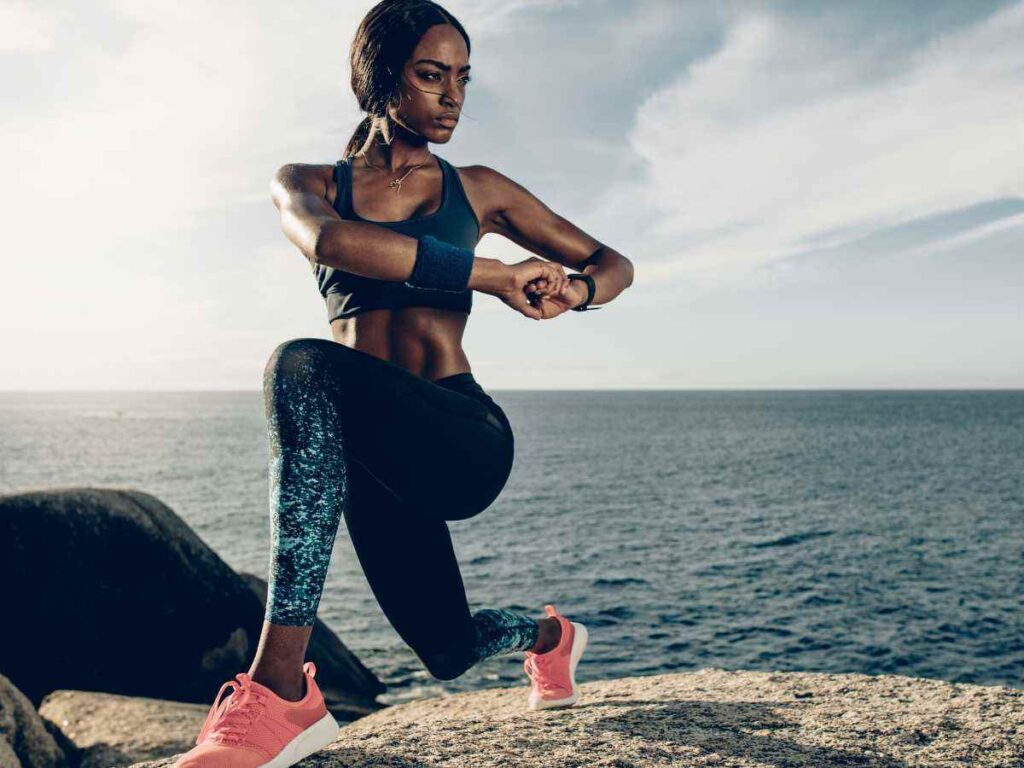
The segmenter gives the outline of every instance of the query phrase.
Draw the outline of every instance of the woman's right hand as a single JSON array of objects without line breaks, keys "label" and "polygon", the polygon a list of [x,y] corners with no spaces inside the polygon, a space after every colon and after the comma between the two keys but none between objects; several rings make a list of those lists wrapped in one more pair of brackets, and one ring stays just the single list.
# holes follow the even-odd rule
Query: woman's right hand
[{"label": "woman's right hand", "polygon": [[513,276],[511,285],[493,294],[500,298],[504,303],[528,317],[538,320],[544,319],[543,313],[531,303],[527,288],[531,282],[541,279],[546,281],[546,289],[543,295],[554,295],[563,294],[568,296],[571,292],[570,281],[561,265],[534,256],[524,261],[509,266]]}]

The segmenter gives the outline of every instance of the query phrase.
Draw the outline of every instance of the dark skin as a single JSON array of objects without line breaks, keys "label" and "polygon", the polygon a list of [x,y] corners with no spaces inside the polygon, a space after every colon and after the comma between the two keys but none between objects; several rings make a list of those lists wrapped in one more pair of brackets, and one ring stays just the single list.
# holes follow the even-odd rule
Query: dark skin
[{"label": "dark skin", "polygon": [[[525,188],[487,166],[476,165],[457,168],[470,203],[480,223],[478,240],[488,233],[500,234],[536,255],[511,266],[492,258],[475,256],[468,288],[494,295],[519,314],[538,321],[553,319],[587,299],[583,281],[568,281],[564,267],[574,268],[600,248],[600,255],[584,271],[595,279],[596,291],[592,306],[609,302],[633,283],[633,263],[551,210]],[[398,125],[388,144],[379,135],[353,162],[352,206],[361,217],[375,221],[396,221],[433,213],[441,204],[442,172],[428,145],[448,143],[455,126],[438,121],[443,112],[460,116],[471,76],[465,40],[452,25],[438,24],[427,30],[403,68],[399,93],[388,112]],[[332,207],[337,192],[330,165],[285,164],[270,185],[285,235],[311,261],[380,280],[403,281],[412,273],[418,240],[370,223],[342,220]],[[330,324],[334,340],[389,361],[430,380],[472,370],[461,343],[468,318],[467,314],[430,307],[373,310]],[[299,700],[304,694],[303,664],[311,628],[265,624],[249,675],[287,700]],[[561,631],[556,618],[538,619],[539,636],[532,652],[545,653],[558,645]],[[404,177],[399,194],[387,185],[390,180]]]}]

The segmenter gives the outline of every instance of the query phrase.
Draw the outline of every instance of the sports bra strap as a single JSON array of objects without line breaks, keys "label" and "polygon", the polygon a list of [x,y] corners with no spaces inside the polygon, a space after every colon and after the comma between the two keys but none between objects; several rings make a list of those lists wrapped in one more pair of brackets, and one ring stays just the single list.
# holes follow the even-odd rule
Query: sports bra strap
[{"label": "sports bra strap", "polygon": [[347,198],[347,192],[345,179],[346,175],[343,166],[346,160],[340,160],[335,163],[333,171],[333,178],[336,186],[336,190],[333,208],[342,218],[349,218],[345,209],[345,202]]}]

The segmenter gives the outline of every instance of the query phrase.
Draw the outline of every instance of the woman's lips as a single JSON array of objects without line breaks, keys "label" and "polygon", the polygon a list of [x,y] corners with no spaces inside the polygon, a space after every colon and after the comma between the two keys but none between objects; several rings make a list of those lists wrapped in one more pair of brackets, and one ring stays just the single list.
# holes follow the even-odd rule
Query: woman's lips
[{"label": "woman's lips", "polygon": [[436,122],[447,128],[453,128],[458,124],[458,119],[453,117],[439,117],[435,118]]}]

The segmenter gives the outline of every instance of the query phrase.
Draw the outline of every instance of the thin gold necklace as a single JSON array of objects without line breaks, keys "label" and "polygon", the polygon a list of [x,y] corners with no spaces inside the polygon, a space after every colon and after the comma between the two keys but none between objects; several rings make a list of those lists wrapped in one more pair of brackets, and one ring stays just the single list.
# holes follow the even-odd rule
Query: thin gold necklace
[{"label": "thin gold necklace", "polygon": [[[396,194],[400,194],[402,182],[415,170],[426,164],[427,161],[424,162],[412,167],[400,178],[389,181],[389,187],[396,189]],[[362,156],[366,165],[383,173],[387,176],[388,172],[379,167],[369,163],[367,157],[364,153]]]}]

